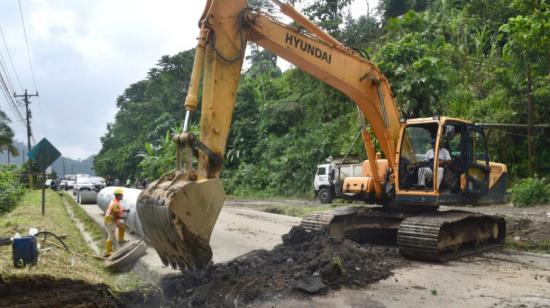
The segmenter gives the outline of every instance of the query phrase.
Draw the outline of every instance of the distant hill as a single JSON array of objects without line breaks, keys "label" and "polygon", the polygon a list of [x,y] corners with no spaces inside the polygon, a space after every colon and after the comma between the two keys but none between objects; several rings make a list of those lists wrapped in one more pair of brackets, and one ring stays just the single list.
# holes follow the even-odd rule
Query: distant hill
[{"label": "distant hill", "polygon": [[[76,160],[62,156],[52,164],[52,168],[59,176],[63,176],[63,163],[65,166],[65,174],[73,174],[84,173],[92,175],[95,175],[95,171],[93,169],[93,164],[94,154],[86,159],[82,160]],[[20,154],[18,157],[10,157],[10,163],[12,164],[21,165],[23,162],[23,157],[25,161],[28,159],[27,154],[27,148],[25,144],[16,141],[15,144],[16,148],[19,150]],[[8,156],[6,152],[0,154],[0,164],[8,163]]]}]

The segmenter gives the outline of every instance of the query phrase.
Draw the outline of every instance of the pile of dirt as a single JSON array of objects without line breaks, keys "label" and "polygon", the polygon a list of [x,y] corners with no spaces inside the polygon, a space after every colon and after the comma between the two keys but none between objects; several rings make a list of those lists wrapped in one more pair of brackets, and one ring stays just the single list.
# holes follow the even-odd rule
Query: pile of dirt
[{"label": "pile of dirt", "polygon": [[211,307],[247,305],[292,294],[307,296],[311,294],[322,294],[341,287],[359,288],[376,281],[387,278],[392,274],[391,270],[405,262],[398,252],[396,248],[385,248],[359,244],[353,241],[332,237],[324,232],[308,232],[299,225],[283,236],[283,244],[278,245],[272,251],[260,250],[254,251],[227,263],[213,265],[200,272],[186,272],[181,275],[163,279],[161,285],[167,306],[190,306]]},{"label": "pile of dirt", "polygon": [[65,279],[57,279],[49,276],[41,275],[36,276],[18,277],[19,276],[7,277],[0,277],[0,307],[11,307],[15,306],[32,307],[65,307],[69,306],[88,307],[139,307],[160,306],[159,294],[140,291],[136,292],[120,293],[116,294],[111,291],[107,285],[103,284],[91,284],[81,280]]}]

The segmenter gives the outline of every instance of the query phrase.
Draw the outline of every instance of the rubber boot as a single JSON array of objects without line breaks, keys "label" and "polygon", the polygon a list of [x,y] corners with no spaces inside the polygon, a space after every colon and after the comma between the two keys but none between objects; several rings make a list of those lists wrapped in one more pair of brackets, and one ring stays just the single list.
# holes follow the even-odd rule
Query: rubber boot
[{"label": "rubber boot", "polygon": [[125,237],[125,226],[122,225],[118,227],[118,240],[119,244],[122,244],[127,242],[124,237]]},{"label": "rubber boot", "polygon": [[107,240],[105,244],[105,252],[104,257],[110,257],[112,253],[112,250],[113,244],[112,240]]}]

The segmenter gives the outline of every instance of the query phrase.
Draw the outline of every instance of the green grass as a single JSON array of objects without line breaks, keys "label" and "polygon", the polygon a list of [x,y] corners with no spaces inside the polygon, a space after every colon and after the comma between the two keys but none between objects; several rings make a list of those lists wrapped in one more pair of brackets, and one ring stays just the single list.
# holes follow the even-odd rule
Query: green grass
[{"label": "green grass", "polygon": [[91,235],[93,240],[97,242],[98,241],[102,241],[106,239],[107,235],[104,229],[101,227],[94,221],[88,215],[69,193],[63,191],[62,197],[67,203],[72,210],[76,218],[83,224],[86,231]]},{"label": "green grass", "polygon": [[541,243],[536,243],[529,241],[515,241],[513,236],[507,236],[505,243],[505,247],[516,250],[532,252],[539,253],[550,254],[550,239],[539,242]]},{"label": "green grass", "polygon": [[312,194],[307,194],[288,196],[284,196],[274,195],[270,193],[254,192],[256,193],[242,194],[231,194],[227,195],[227,199],[244,200],[259,200],[257,199],[274,201],[295,200],[314,200],[315,196]]},{"label": "green grass", "polygon": [[[45,246],[52,249],[40,252],[38,265],[21,269],[13,267],[11,246],[0,246],[0,275],[5,278],[13,277],[24,278],[31,278],[38,275],[46,275],[56,278],[66,278],[85,281],[93,284],[104,283],[108,285],[115,291],[126,291],[137,287],[142,284],[134,273],[120,274],[113,274],[104,269],[102,261],[88,256],[94,254],[86,244],[79,231],[70,218],[63,204],[62,197],[54,191],[47,190],[46,199],[46,216],[41,216],[41,190],[27,192],[14,210],[0,218],[0,237],[11,237],[17,232],[23,235],[28,233],[29,228],[34,227],[41,231],[45,230],[60,235],[64,234],[68,237],[64,240],[70,251],[70,253],[51,245],[49,238]],[[84,223],[88,226],[87,219],[81,216]],[[75,215],[85,215],[80,208],[80,213]],[[94,230],[95,236],[99,236],[99,232]],[[74,208],[75,213],[79,212]],[[51,241],[57,244],[55,240]]]}]

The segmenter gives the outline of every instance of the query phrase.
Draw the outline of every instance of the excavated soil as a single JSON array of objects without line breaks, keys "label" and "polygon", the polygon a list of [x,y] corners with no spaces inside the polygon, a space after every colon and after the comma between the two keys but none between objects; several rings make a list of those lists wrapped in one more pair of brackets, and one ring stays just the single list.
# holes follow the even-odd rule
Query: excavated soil
[{"label": "excavated soil", "polygon": [[49,276],[39,275],[40,276],[14,277],[0,277],[0,307],[102,307],[144,307],[159,306],[160,302],[158,294],[151,293],[148,291],[141,290],[138,292],[120,293],[116,294],[111,291],[107,285],[103,284],[91,284],[80,280],[64,279],[57,279]]},{"label": "excavated soil", "polygon": [[216,307],[257,304],[263,301],[289,296],[308,296],[314,294],[323,294],[329,291],[343,287],[352,288],[361,288],[368,284],[388,277],[393,274],[391,270],[406,263],[395,248],[387,248],[362,245],[352,241],[332,237],[322,232],[307,233],[301,226],[296,226],[287,234],[283,236],[283,243],[277,246],[272,251],[260,250],[254,251],[227,263],[215,264],[200,272],[188,272],[164,279],[161,284],[163,290],[165,305],[170,306]]}]

